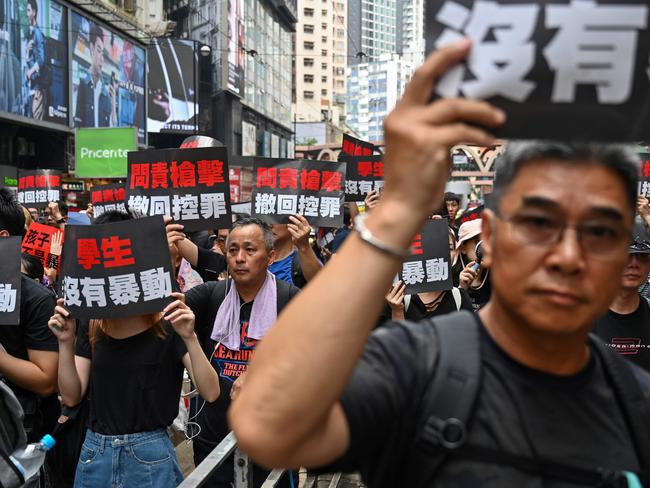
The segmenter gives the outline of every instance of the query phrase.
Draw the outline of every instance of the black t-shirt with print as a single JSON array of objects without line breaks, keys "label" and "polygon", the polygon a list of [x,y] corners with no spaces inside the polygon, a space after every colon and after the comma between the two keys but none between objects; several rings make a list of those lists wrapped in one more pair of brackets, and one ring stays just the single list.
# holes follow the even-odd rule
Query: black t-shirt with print
[{"label": "black t-shirt with print", "polygon": [[611,310],[596,321],[593,331],[607,344],[623,356],[650,372],[650,306],[645,298],[640,297],[639,305],[636,311],[630,314],[619,314]]},{"label": "black t-shirt with print", "polygon": [[[205,403],[197,417],[196,421],[202,428],[195,441],[211,446],[216,445],[229,431],[226,415],[230,402],[230,394],[233,382],[247,369],[248,363],[252,357],[257,341],[248,337],[248,323],[254,302],[242,303],[240,308],[241,342],[239,351],[231,351],[217,341],[212,340],[211,335],[218,310],[232,285],[232,280],[207,282],[191,289],[185,295],[186,303],[195,315],[195,330],[205,353],[219,374],[221,393],[216,402]],[[277,301],[278,314],[290,300],[299,292],[298,288],[280,279],[276,279]]]},{"label": "black t-shirt with print", "polygon": [[[514,361],[502,351],[484,330],[481,323],[482,382],[469,431],[469,443],[532,457],[538,456],[564,463],[615,469],[639,470],[638,461],[628,429],[599,359],[594,353],[586,369],[575,375],[562,377],[532,370]],[[376,330],[369,339],[362,357],[340,400],[350,427],[350,446],[347,453],[326,470],[339,471],[360,470],[369,488],[402,486],[403,473],[412,470],[422,472],[421,467],[412,465],[410,454],[422,415],[420,401],[430,384],[437,348],[437,340],[432,328],[419,324],[398,322]],[[555,479],[544,479],[511,468],[452,458],[431,478],[422,477],[414,487],[493,488],[501,487],[564,488],[583,486]],[[645,393],[650,401],[650,375],[632,365]]]},{"label": "black t-shirt with print", "polygon": [[489,275],[489,270],[485,270],[488,274],[485,278],[485,280],[480,288],[474,288],[470,287],[468,290],[468,293],[472,301],[475,311],[479,310],[489,301],[491,294],[491,279]]},{"label": "black t-shirt with print", "polygon": [[116,435],[150,431],[168,427],[177,416],[182,385],[184,367],[181,359],[187,352],[184,342],[169,323],[164,321],[165,338],[158,337],[153,331],[148,330],[124,339],[105,337],[96,340],[93,349],[90,345],[88,322],[79,323],[75,354],[92,360],[89,389],[90,410],[88,424],[92,431],[106,435]]}]

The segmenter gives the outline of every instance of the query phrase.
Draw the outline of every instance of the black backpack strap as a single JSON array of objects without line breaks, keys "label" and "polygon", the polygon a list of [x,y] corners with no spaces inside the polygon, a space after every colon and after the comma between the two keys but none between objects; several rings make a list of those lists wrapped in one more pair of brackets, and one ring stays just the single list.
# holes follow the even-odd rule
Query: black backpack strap
[{"label": "black backpack strap", "polygon": [[471,418],[478,394],[481,380],[481,360],[479,327],[475,315],[467,311],[461,311],[430,321],[438,339],[437,359],[434,368],[431,386],[425,394],[422,403],[422,413],[420,433],[416,440],[414,456],[421,459],[418,467],[426,467],[427,471],[435,472],[445,460],[450,450],[458,449],[465,443],[467,436],[467,427]]},{"label": "black backpack strap", "polygon": [[598,356],[601,360],[626,419],[629,431],[633,441],[646,483],[650,483],[650,402],[648,398],[643,392],[633,370],[634,366],[610,348],[601,340],[590,334],[590,339]]}]

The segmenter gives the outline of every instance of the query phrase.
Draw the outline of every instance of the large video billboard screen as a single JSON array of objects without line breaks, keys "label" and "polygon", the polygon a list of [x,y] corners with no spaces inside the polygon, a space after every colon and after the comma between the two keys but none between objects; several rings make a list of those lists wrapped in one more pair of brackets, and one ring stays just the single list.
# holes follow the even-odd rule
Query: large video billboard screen
[{"label": "large video billboard screen", "polygon": [[71,17],[72,29],[72,82],[73,86],[72,123],[73,127],[137,127],[139,143],[145,143],[145,50],[77,12],[73,12]]},{"label": "large video billboard screen", "polygon": [[66,8],[53,0],[0,0],[0,111],[31,118],[37,120],[67,124],[68,110],[67,81],[67,31]]},{"label": "large video billboard screen", "polygon": [[196,69],[198,61],[193,41],[182,41],[167,39],[155,40],[148,48],[147,64],[148,70],[148,112],[147,131],[156,133],[163,131],[184,132],[193,133],[197,131],[198,94]]}]

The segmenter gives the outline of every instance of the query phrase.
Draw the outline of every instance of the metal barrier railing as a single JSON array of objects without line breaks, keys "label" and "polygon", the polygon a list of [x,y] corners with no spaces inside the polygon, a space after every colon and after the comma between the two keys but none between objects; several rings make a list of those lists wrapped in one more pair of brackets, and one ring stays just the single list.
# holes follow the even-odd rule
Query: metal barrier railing
[{"label": "metal barrier railing", "polygon": [[[247,455],[237,448],[237,441],[234,432],[230,432],[177,488],[197,488],[202,486],[218,467],[222,465],[230,455],[234,452],[234,476],[235,488],[248,488],[251,486],[252,474],[252,465]],[[268,476],[262,485],[262,488],[275,488],[286,470],[275,469]],[[328,488],[338,488],[341,480],[341,472],[333,475],[332,479],[329,484]],[[306,482],[305,488],[314,488],[315,484],[315,477]]]}]

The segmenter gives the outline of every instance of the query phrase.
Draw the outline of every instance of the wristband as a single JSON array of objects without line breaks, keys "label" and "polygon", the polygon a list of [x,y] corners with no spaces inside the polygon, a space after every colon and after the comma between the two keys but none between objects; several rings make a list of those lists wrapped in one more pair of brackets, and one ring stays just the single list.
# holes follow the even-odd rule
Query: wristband
[{"label": "wristband", "polygon": [[361,240],[372,247],[379,251],[394,257],[401,259],[407,258],[411,255],[410,248],[404,249],[399,249],[376,238],[371,231],[366,228],[365,223],[368,213],[360,214],[354,219],[354,230],[358,233]]}]

